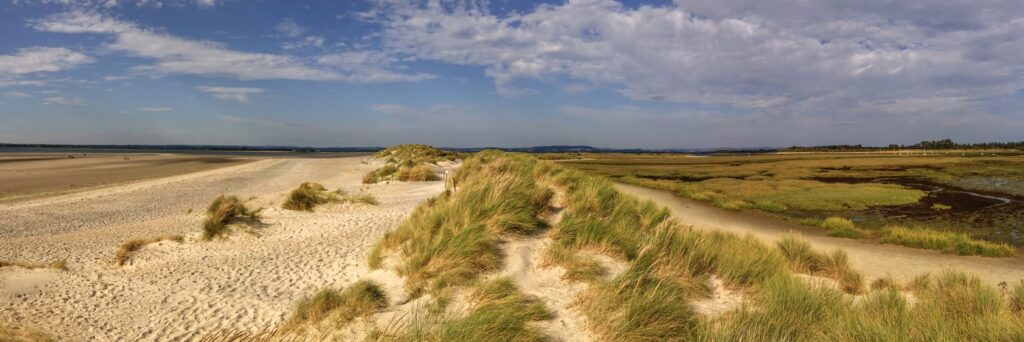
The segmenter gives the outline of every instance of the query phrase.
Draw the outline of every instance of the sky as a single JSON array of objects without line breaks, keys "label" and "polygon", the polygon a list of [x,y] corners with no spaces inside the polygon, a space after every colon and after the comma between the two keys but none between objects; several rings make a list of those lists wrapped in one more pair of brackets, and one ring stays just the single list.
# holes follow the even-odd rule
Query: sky
[{"label": "sky", "polygon": [[581,145],[617,148],[697,148],[848,144],[882,145],[948,138],[961,142],[1024,140],[1024,0],[671,0],[651,1],[577,0],[556,1],[450,0],[247,1],[237,0],[0,0],[0,142],[75,144],[199,144],[325,146],[383,146],[401,143],[423,143],[447,147]]}]

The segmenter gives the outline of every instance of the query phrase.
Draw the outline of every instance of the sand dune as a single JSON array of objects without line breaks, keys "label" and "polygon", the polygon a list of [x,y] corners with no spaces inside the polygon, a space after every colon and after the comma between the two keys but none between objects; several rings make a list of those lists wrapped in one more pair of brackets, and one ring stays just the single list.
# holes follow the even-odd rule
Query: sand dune
[{"label": "sand dune", "polygon": [[[387,185],[361,186],[361,175],[375,166],[361,163],[362,157],[328,159],[266,159],[247,164],[0,206],[0,259],[46,262],[65,259],[72,271],[30,270],[8,267],[0,270],[0,323],[32,324],[69,340],[160,340],[193,338],[221,328],[258,329],[284,321],[296,301],[324,286],[347,286],[367,272],[364,259],[369,245],[400,222],[419,202],[442,191],[441,183],[394,183]],[[237,234],[225,241],[196,242],[204,207],[221,193],[237,194],[254,205],[266,207],[263,226],[254,229],[255,235]],[[304,181],[317,181],[329,187],[355,192],[365,189],[380,200],[382,205],[340,204],[323,206],[313,213],[278,210],[287,191]],[[125,240],[166,234],[187,234],[186,243],[164,242],[144,247],[121,269],[111,264],[117,248]]]}]

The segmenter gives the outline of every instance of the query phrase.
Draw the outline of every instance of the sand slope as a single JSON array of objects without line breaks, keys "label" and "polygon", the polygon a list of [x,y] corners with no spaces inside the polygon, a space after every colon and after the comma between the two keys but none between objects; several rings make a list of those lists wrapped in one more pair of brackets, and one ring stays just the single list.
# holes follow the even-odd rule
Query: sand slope
[{"label": "sand slope", "polygon": [[[220,328],[258,328],[282,322],[299,299],[325,286],[344,286],[357,280],[365,271],[365,252],[382,234],[397,225],[421,201],[443,191],[440,182],[361,186],[361,175],[375,166],[362,164],[363,157],[329,159],[270,159],[209,171],[0,206],[0,259],[46,262],[65,259],[72,271],[28,270],[8,267],[0,270],[0,323],[20,324],[31,323],[66,340],[164,340],[190,339]],[[264,225],[254,230],[257,235],[237,234],[227,241],[195,242],[205,206],[221,193],[236,194],[256,205],[266,207]],[[345,204],[324,206],[314,213],[277,210],[287,191],[304,181],[317,181],[330,188],[340,187],[353,193],[365,188],[383,203],[379,206]],[[186,234],[191,237],[183,244],[164,242],[143,248],[123,269],[112,266],[113,255],[122,241],[164,234]]]}]

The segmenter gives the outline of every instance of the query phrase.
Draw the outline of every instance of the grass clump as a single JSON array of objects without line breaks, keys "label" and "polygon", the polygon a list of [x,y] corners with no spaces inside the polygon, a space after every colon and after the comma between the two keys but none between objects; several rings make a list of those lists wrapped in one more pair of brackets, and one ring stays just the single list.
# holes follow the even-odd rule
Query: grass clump
[{"label": "grass clump", "polygon": [[18,267],[32,270],[37,269],[41,269],[46,268],[64,271],[68,271],[68,267],[65,261],[62,260],[53,262],[46,264],[18,261],[4,260],[0,260],[0,267]]},{"label": "grass clump", "polygon": [[342,201],[340,196],[344,194],[340,191],[328,191],[322,184],[311,182],[304,182],[298,187],[292,190],[289,194],[287,200],[283,203],[282,208],[290,210],[303,211],[312,211],[316,206],[328,203]]},{"label": "grass clump", "polygon": [[828,236],[835,237],[857,239],[869,238],[872,234],[866,230],[858,228],[851,220],[837,216],[831,216],[816,224],[819,226],[828,230],[829,230]]},{"label": "grass clump", "polygon": [[549,319],[551,315],[541,302],[525,296],[507,277],[475,284],[469,296],[470,308],[466,316],[454,318],[450,317],[413,322],[404,332],[378,338],[383,341],[547,341],[547,337],[529,323]]},{"label": "grass clump", "polygon": [[908,228],[897,226],[890,226],[882,230],[880,237],[880,243],[893,244],[917,248],[938,250],[959,255],[976,255],[990,257],[1010,257],[1016,255],[1016,250],[1011,246],[1006,244],[972,239],[968,234],[946,231],[939,231],[917,228]]},{"label": "grass clump", "polygon": [[580,296],[576,303],[587,317],[590,329],[605,340],[614,341],[640,341],[689,340],[697,332],[698,320],[696,315],[687,303],[695,296],[695,287],[670,279],[655,276],[640,268],[631,268],[609,283],[603,283],[589,289]]},{"label": "grass clump", "polygon": [[387,297],[377,284],[362,279],[343,290],[327,289],[321,290],[313,296],[302,300],[297,304],[293,314],[286,324],[286,330],[294,329],[307,324],[316,324],[328,319],[340,326],[350,322],[355,318],[368,316],[387,306]]},{"label": "grass clump", "polygon": [[824,276],[836,280],[845,292],[853,294],[859,294],[863,292],[864,282],[862,274],[849,265],[848,256],[841,250],[837,250],[830,254],[824,254],[813,250],[808,242],[800,239],[794,235],[788,234],[777,242],[777,248],[788,262],[789,266],[793,271],[813,275]]},{"label": "grass clump", "polygon": [[1024,280],[1022,280],[1011,289],[1008,295],[1009,299],[1009,308],[1014,312],[1018,314],[1024,314]]},{"label": "grass clump", "polygon": [[206,217],[204,221],[202,239],[207,240],[224,236],[229,233],[229,225],[235,223],[254,223],[259,222],[261,209],[253,210],[248,208],[238,196],[228,196],[222,195],[213,201],[206,211]]},{"label": "grass clump", "polygon": [[118,266],[123,266],[129,259],[132,254],[146,245],[163,241],[172,241],[180,243],[184,241],[184,237],[180,235],[166,235],[144,239],[138,239],[130,240],[122,244],[115,256],[115,264]]},{"label": "grass clump", "polygon": [[559,244],[552,244],[544,251],[542,263],[546,266],[557,265],[566,269],[562,279],[573,281],[592,281],[597,279],[604,275],[605,271],[601,264],[592,259],[580,256],[576,251],[567,248]]}]

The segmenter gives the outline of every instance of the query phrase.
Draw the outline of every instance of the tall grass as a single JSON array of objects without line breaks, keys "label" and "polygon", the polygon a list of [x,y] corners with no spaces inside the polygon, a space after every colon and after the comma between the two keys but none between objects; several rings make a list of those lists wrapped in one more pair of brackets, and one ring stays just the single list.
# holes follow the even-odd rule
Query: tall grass
[{"label": "tall grass", "polygon": [[383,254],[398,252],[404,262],[396,271],[407,278],[406,286],[415,291],[426,289],[468,284],[480,274],[501,267],[501,257],[497,245],[499,236],[505,234],[518,235],[535,233],[546,225],[538,216],[553,193],[547,188],[536,183],[533,176],[536,168],[551,167],[527,156],[514,156],[496,159],[496,152],[484,152],[479,157],[467,160],[455,175],[461,185],[460,191],[439,197],[425,204],[395,230],[385,235],[370,254],[369,263],[372,267],[380,267]]},{"label": "tall grass", "polygon": [[203,239],[208,241],[218,237],[222,237],[230,232],[229,225],[235,223],[245,223],[250,224],[259,222],[261,209],[252,210],[245,205],[241,199],[236,196],[228,196],[222,195],[213,201],[207,209],[203,227]]},{"label": "tall grass", "polygon": [[881,243],[894,244],[910,247],[938,250],[959,255],[977,255],[989,257],[1010,257],[1016,254],[1015,248],[1006,244],[972,239],[969,235],[962,233],[914,228],[908,228],[896,226],[891,226],[882,230],[880,237]]},{"label": "tall grass", "polygon": [[[935,277],[921,276],[902,287],[894,283],[877,285],[868,293],[862,275],[850,265],[847,255],[841,251],[822,253],[793,236],[784,237],[773,249],[752,237],[683,227],[668,218],[670,213],[654,204],[621,194],[607,180],[538,161],[523,155],[487,151],[468,158],[455,177],[465,187],[423,203],[401,227],[378,242],[369,258],[372,265],[379,268],[385,259],[397,255],[397,270],[406,277],[411,291],[436,291],[452,285],[478,286],[479,275],[498,269],[503,260],[496,245],[501,236],[535,234],[545,227],[538,215],[552,194],[544,184],[552,184],[565,193],[566,204],[560,222],[545,233],[555,242],[543,254],[544,262],[565,267],[569,279],[590,283],[574,302],[599,340],[659,341],[664,340],[730,341],[905,340],[1020,340],[1024,334],[1024,315],[1013,313],[1024,291],[1007,296],[1012,304],[1007,304],[992,287],[982,284],[979,279],[959,273],[945,273]],[[438,341],[443,340],[537,340],[545,338],[524,323],[544,317],[539,310],[530,309],[524,296],[505,305],[472,313],[465,317],[415,324],[397,337],[389,335],[385,339]],[[705,285],[712,274],[746,297],[747,305],[714,319],[695,314],[691,302],[711,295]],[[580,255],[584,251],[602,253],[628,263],[626,270],[611,280],[601,278],[600,265]],[[798,278],[791,271],[835,279],[840,290]],[[917,304],[911,305],[900,291],[913,291]],[[511,288],[510,283],[496,288]]]},{"label": "tall grass", "polygon": [[814,251],[808,243],[792,234],[788,234],[777,242],[778,249],[788,262],[790,267],[793,271],[815,275],[824,276],[836,280],[845,292],[853,294],[863,293],[864,288],[864,282],[862,274],[850,266],[847,255],[841,250],[837,250],[830,254],[825,254]]},{"label": "tall grass", "polygon": [[853,222],[848,219],[838,216],[831,216],[820,222],[818,225],[829,230],[828,236],[836,237],[857,239],[868,238],[872,235],[870,232],[866,230],[858,228]]}]

